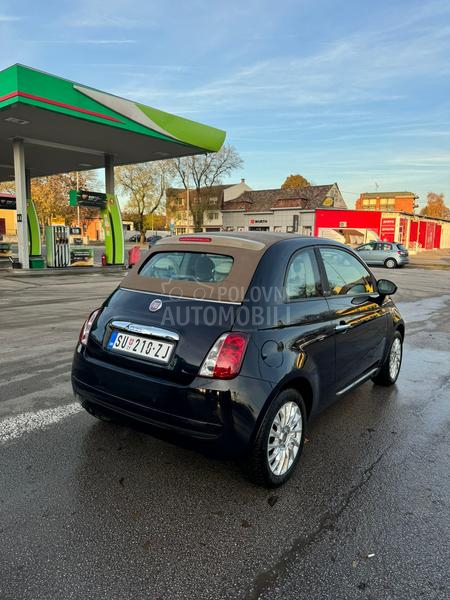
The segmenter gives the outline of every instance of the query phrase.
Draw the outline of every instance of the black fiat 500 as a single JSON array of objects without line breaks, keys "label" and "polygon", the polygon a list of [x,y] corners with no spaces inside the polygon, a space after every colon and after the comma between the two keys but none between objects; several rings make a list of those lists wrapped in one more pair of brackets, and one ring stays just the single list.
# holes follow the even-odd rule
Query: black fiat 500
[{"label": "black fiat 500", "polygon": [[139,421],[177,437],[181,434],[217,445],[235,455],[242,455],[254,479],[268,486],[278,486],[290,477],[301,455],[307,421],[343,394],[370,379],[378,385],[394,385],[400,371],[405,324],[390,297],[397,289],[391,281],[377,280],[356,253],[344,246],[324,239],[283,234],[251,232],[247,233],[190,235],[161,239],[103,304],[89,316],[82,328],[73,361],[72,380],[74,391],[84,408],[97,418]]}]

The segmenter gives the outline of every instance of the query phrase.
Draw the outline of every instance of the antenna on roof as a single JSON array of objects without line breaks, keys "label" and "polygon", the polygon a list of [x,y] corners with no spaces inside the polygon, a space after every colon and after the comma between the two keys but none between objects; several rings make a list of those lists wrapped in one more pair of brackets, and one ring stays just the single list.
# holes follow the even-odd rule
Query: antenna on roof
[{"label": "antenna on roof", "polygon": [[379,185],[375,180],[375,191],[378,192],[380,186]]}]

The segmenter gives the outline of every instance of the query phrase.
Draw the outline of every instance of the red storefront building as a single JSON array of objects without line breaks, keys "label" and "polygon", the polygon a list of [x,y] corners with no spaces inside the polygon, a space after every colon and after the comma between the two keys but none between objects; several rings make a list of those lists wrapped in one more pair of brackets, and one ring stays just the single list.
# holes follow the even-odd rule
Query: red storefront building
[{"label": "red storefront building", "polygon": [[412,251],[422,249],[426,250],[450,248],[450,221],[400,212],[386,212],[374,210],[349,210],[317,209],[315,217],[315,235],[334,239],[351,244],[358,244],[373,240],[394,241],[402,243]]}]

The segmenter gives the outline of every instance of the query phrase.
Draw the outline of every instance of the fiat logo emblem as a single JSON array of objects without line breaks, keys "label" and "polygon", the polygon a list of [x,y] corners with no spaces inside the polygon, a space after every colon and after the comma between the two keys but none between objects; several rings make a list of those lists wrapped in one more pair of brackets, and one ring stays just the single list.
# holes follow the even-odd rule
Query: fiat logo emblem
[{"label": "fiat logo emblem", "polygon": [[154,312],[158,311],[162,306],[162,300],[158,298],[152,301],[149,306],[149,311]]}]

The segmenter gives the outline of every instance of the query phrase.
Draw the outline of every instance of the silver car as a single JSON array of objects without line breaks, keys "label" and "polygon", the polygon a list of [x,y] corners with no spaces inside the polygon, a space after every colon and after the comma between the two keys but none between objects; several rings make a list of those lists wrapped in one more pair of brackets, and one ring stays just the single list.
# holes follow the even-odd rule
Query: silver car
[{"label": "silver car", "polygon": [[388,268],[395,268],[403,266],[409,263],[409,254],[407,249],[402,244],[395,242],[371,242],[360,246],[355,249],[358,253],[368,265],[383,265]]}]

